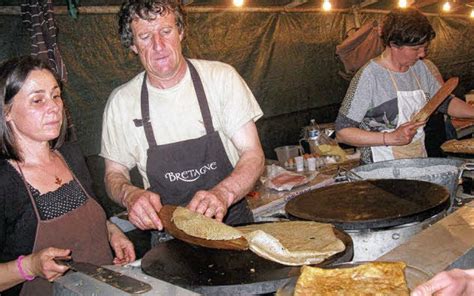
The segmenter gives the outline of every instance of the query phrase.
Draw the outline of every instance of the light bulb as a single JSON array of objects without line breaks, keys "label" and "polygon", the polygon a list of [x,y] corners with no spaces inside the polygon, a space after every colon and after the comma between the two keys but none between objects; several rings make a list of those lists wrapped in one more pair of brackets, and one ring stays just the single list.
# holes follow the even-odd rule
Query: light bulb
[{"label": "light bulb", "polygon": [[449,12],[451,10],[451,6],[450,2],[445,2],[442,7],[442,10],[446,12]]},{"label": "light bulb", "polygon": [[470,15],[471,18],[474,18],[474,9],[472,9]]},{"label": "light bulb", "polygon": [[329,0],[324,0],[322,7],[324,11],[330,11],[332,7],[331,2],[330,4]]},{"label": "light bulb", "polygon": [[398,4],[400,8],[405,8],[409,5],[408,4],[407,0],[399,0],[399,3]]},{"label": "light bulb", "polygon": [[235,6],[239,7],[243,6],[244,2],[244,0],[233,0],[234,7]]}]

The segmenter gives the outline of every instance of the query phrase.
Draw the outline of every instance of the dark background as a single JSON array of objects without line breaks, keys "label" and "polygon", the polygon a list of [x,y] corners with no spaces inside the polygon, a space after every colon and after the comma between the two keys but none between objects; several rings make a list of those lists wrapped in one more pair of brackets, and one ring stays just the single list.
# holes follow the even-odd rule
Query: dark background
[{"label": "dark background", "polygon": [[[241,11],[199,12],[191,10],[188,14],[188,25],[183,46],[186,57],[221,61],[233,65],[250,86],[264,113],[264,117],[256,123],[265,153],[268,158],[276,158],[273,149],[278,146],[298,143],[301,129],[312,117],[319,123],[333,122],[349,83],[337,73],[344,68],[335,56],[335,48],[343,39],[347,31],[354,27],[354,15],[349,12],[322,13],[317,11],[289,12],[281,11],[269,12]],[[120,210],[107,201],[102,185],[103,163],[99,156],[102,113],[107,99],[112,90],[137,74],[142,68],[137,57],[121,46],[118,35],[117,18],[115,14],[80,14],[77,20],[64,14],[55,15],[60,49],[69,74],[69,80],[64,86],[64,98],[72,114],[73,121],[77,129],[79,142],[87,158],[100,196],[109,214]],[[445,78],[460,76],[459,92],[463,93],[474,88],[474,22],[468,18],[441,16],[428,16],[437,34],[430,47],[429,58],[434,61]],[[21,21],[21,15],[0,15],[0,61],[11,57],[30,53],[29,36]],[[121,2],[114,0],[81,0],[81,5],[115,5]],[[384,13],[360,13],[362,23],[371,19],[381,20]],[[0,6],[17,5],[18,1],[0,1]],[[53,1],[57,5],[65,5],[63,1]]]}]

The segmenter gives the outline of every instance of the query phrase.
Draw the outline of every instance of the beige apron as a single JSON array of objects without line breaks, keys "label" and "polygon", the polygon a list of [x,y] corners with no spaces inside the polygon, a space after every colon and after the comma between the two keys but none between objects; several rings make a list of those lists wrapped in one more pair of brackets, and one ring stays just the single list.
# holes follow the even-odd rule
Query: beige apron
[{"label": "beige apron", "polygon": [[[81,206],[59,217],[48,220],[41,220],[38,209],[20,168],[21,175],[27,189],[38,222],[37,225],[33,253],[48,247],[53,247],[65,249],[70,249],[72,257],[75,261],[92,263],[96,265],[104,265],[111,264],[113,259],[108,240],[108,234],[106,226],[106,217],[105,213],[101,207],[94,199],[89,196],[73,173],[73,177],[87,196],[87,201]],[[20,295],[48,296],[53,294],[52,285],[53,284],[42,278],[38,277],[32,281],[24,283],[21,290]]]},{"label": "beige apron", "polygon": [[[423,127],[420,127],[412,140],[412,142],[403,146],[377,146],[371,147],[372,155],[374,162],[397,159],[408,158],[427,157],[427,155],[424,143],[425,135]],[[397,128],[401,125],[411,120],[412,116],[422,108],[426,104],[427,99],[416,74],[415,74],[410,67],[410,72],[414,77],[418,85],[419,89],[412,91],[399,91],[396,82],[391,72],[388,71],[393,84],[397,92],[397,104],[399,113],[398,116]],[[389,129],[382,132],[391,132],[396,129]]]}]

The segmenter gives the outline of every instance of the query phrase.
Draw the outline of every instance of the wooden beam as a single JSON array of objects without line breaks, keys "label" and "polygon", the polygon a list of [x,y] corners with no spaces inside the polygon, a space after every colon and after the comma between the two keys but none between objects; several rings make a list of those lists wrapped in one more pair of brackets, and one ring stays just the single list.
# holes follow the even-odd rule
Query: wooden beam
[{"label": "wooden beam", "polygon": [[308,2],[308,0],[293,0],[293,1],[285,5],[285,8],[291,8],[289,9],[299,6]]},{"label": "wooden beam", "polygon": [[[243,7],[239,8],[235,7],[195,6],[187,6],[185,10],[189,13],[208,13],[231,12],[262,12],[266,13],[293,12],[297,13],[308,12],[335,13],[349,13],[353,11],[352,9],[333,9],[329,12],[324,11],[322,8],[308,7],[303,8],[299,7],[291,8],[285,8],[284,6],[276,7]],[[81,6],[78,8],[80,14],[117,14],[120,8],[119,6]],[[20,6],[0,6],[0,15],[20,15]],[[461,18],[469,18],[469,13],[465,14],[427,13],[423,13],[428,16],[437,16]],[[373,9],[360,9],[359,12],[364,13],[387,14],[391,10]],[[54,13],[58,15],[63,15],[68,14],[67,6],[56,6],[54,9]]]},{"label": "wooden beam", "polygon": [[359,4],[359,8],[362,8],[367,7],[373,4],[378,3],[378,0],[365,0]]},{"label": "wooden beam", "polygon": [[[237,7],[231,6],[227,7],[217,6],[188,6],[184,9],[189,13],[197,13],[232,12],[305,12],[314,12],[337,13],[342,13],[349,12],[351,9],[333,9],[329,12],[324,11],[322,8],[308,7],[310,8],[302,8],[298,7],[292,8],[287,8],[283,6],[255,7]],[[79,6],[78,8],[79,14],[117,14],[121,6]],[[19,6],[0,6],[0,15],[20,15],[21,13]],[[63,15],[68,14],[67,6],[54,6],[54,13],[58,15]]]},{"label": "wooden beam", "polygon": [[414,6],[417,8],[421,8],[435,4],[439,2],[439,0],[417,0]]}]

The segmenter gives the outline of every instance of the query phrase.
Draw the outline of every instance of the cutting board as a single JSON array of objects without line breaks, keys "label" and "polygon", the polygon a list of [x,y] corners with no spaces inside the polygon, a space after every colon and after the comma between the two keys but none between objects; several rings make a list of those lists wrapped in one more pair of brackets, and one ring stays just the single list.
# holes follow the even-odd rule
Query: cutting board
[{"label": "cutting board", "polygon": [[243,237],[237,239],[227,240],[209,240],[196,237],[187,234],[178,228],[176,226],[172,220],[174,210],[176,209],[176,206],[168,205],[164,205],[158,214],[163,224],[165,231],[177,239],[181,240],[188,243],[208,248],[230,250],[247,250],[249,246],[247,240]]},{"label": "cutting board", "polygon": [[457,86],[459,81],[459,77],[452,77],[441,86],[441,87],[426,105],[413,117],[411,121],[413,123],[426,121],[429,117],[441,104],[454,90]]}]

